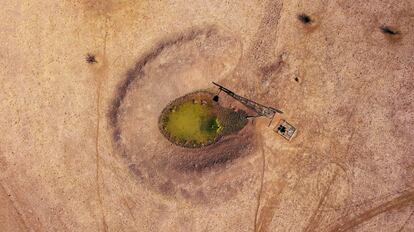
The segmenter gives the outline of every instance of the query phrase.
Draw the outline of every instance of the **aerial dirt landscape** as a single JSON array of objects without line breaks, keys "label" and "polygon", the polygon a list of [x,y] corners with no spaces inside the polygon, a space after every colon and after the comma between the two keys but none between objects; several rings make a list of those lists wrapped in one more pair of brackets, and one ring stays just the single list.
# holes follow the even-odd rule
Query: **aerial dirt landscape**
[{"label": "aerial dirt landscape", "polygon": [[197,0],[193,1],[91,0],[28,1],[18,0],[3,5],[1,12],[0,93],[1,115],[0,126],[4,133],[0,139],[0,231],[204,231],[332,232],[336,231],[397,232],[414,231],[414,0],[379,0],[287,1],[262,0],[236,1]]}]

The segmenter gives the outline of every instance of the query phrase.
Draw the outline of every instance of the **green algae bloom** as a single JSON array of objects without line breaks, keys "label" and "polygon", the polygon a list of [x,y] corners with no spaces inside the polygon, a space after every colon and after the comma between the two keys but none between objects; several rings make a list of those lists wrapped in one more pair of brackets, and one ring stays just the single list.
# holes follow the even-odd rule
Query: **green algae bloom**
[{"label": "green algae bloom", "polygon": [[165,137],[172,142],[177,145],[185,147],[194,148],[202,147],[214,143],[222,136],[236,132],[244,127],[247,123],[245,112],[238,112],[222,107],[218,104],[212,101],[213,96],[210,92],[202,91],[192,93],[188,94],[171,102],[162,112],[159,119],[159,126],[160,130]]},{"label": "green algae bloom", "polygon": [[178,140],[183,141],[190,141],[195,144],[204,144],[212,142],[219,134],[222,128],[221,127],[217,117],[212,112],[212,107],[208,105],[202,103],[190,100],[177,106],[167,115],[167,119],[163,127],[169,132],[170,136]]}]

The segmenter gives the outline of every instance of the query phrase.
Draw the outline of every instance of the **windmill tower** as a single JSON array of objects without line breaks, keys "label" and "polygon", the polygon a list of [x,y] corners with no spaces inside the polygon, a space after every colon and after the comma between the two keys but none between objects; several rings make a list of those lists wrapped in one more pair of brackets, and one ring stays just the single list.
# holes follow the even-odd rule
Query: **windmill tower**
[{"label": "windmill tower", "polygon": [[[219,98],[218,94],[219,95],[221,91],[225,92],[225,93],[241,103],[245,106],[254,111],[259,115],[255,116],[249,116],[252,117],[258,117],[263,116],[271,119],[268,126],[270,126],[276,114],[276,113],[283,114],[281,110],[271,107],[263,105],[254,101],[238,95],[232,91],[217,83],[211,82],[219,88],[219,92],[213,98],[214,101],[218,102]],[[275,132],[283,137],[289,141],[294,135],[297,129],[283,119],[278,124],[274,129]]]}]

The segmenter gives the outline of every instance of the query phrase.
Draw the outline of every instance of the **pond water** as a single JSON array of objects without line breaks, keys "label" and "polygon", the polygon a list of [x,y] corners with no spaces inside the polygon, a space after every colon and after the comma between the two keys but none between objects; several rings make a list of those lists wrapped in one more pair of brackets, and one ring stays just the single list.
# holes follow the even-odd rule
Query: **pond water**
[{"label": "pond water", "polygon": [[160,130],[165,137],[176,145],[192,148],[197,148],[212,144],[217,141],[223,136],[240,131],[247,123],[246,114],[242,111],[234,111],[231,109],[222,107],[220,104],[212,100],[214,96],[212,93],[205,91],[200,91],[191,93],[176,99],[166,106],[159,118],[159,126]]},{"label": "pond water", "polygon": [[182,143],[188,142],[197,145],[208,144],[214,141],[220,133],[222,129],[218,117],[213,112],[213,106],[205,104],[203,104],[199,101],[188,100],[179,105],[175,106],[166,116],[165,114],[164,128],[172,138]]}]

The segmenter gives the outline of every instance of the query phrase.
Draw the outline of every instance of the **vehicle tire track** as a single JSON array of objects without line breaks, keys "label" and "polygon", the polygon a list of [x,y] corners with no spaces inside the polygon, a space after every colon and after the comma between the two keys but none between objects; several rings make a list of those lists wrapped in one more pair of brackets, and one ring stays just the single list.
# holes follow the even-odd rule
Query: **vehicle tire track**
[{"label": "vehicle tire track", "polygon": [[346,231],[351,229],[369,220],[378,215],[391,210],[396,209],[402,208],[414,202],[414,191],[411,191],[393,199],[380,205],[365,211],[355,217],[349,219],[345,219],[344,222],[329,229],[327,231],[337,232]]},{"label": "vehicle tire track", "polygon": [[316,229],[319,224],[321,215],[321,213],[320,209],[322,208],[326,201],[328,195],[330,191],[332,186],[336,179],[338,173],[335,171],[334,170],[334,174],[325,190],[322,195],[315,210],[313,212],[312,216],[311,216],[307,225],[304,230],[304,232],[317,231]]}]

